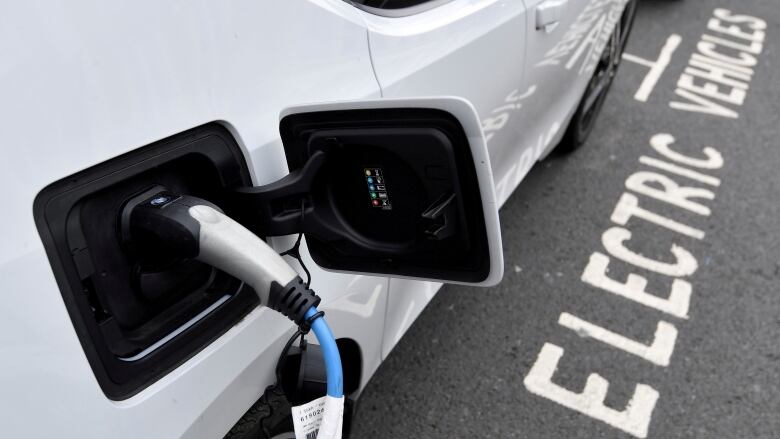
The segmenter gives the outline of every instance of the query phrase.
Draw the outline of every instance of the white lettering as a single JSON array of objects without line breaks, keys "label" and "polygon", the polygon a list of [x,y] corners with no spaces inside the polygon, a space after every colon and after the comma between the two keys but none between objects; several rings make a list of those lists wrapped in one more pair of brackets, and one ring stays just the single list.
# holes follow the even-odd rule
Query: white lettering
[{"label": "white lettering", "polygon": [[640,163],[660,169],[670,173],[685,177],[706,184],[716,187],[720,185],[721,181],[718,178],[695,171],[651,157],[641,156],[639,160]]},{"label": "white lettering", "polygon": [[571,314],[563,312],[559,318],[559,324],[572,330],[582,337],[589,337],[663,367],[668,367],[674,348],[678,332],[672,324],[661,320],[657,325],[653,341],[649,346],[608,330],[579,318]]},{"label": "white lettering", "polygon": [[670,107],[678,110],[708,114],[729,118],[738,118],[738,113],[724,106],[711,101],[681,88],[676,88],[675,94],[692,102],[678,102],[676,101],[670,102]]},{"label": "white lettering", "polygon": [[552,382],[552,377],[564,352],[562,348],[553,344],[545,343],[535,363],[524,380],[525,387],[532,393],[549,399],[566,407],[606,423],[639,438],[647,437],[649,425],[655,405],[659,397],[659,393],[650,386],[643,384],[637,384],[634,393],[625,410],[618,411],[605,406],[604,402],[608,390],[609,382],[595,372],[589,375],[582,393],[575,393]]},{"label": "white lettering", "polygon": [[581,276],[582,281],[593,286],[643,305],[680,318],[687,318],[692,288],[691,284],[685,280],[675,279],[672,284],[669,296],[665,299],[647,292],[647,279],[631,272],[624,283],[619,282],[607,276],[608,267],[610,260],[608,256],[595,251],[590,257],[589,262]]},{"label": "white lettering", "polygon": [[702,159],[694,158],[675,151],[670,148],[671,144],[675,143],[675,139],[672,135],[665,133],[655,134],[651,139],[650,143],[654,150],[666,157],[679,163],[689,166],[706,169],[718,169],[722,167],[724,162],[721,154],[713,148],[708,146],[702,150],[706,158]]},{"label": "white lettering", "polygon": [[754,56],[743,52],[739,52],[738,57],[729,56],[716,51],[717,44],[706,41],[700,41],[697,45],[697,50],[703,55],[729,63],[741,66],[751,67],[757,65],[757,58]]},{"label": "white lettering", "polygon": [[748,23],[751,29],[760,30],[765,30],[767,27],[767,23],[762,19],[746,15],[731,15],[733,14],[730,10],[722,8],[716,8],[713,13],[714,16],[724,21],[734,23]]},{"label": "white lettering", "polygon": [[610,219],[617,224],[625,226],[630,218],[634,216],[681,234],[700,240],[704,238],[705,234],[703,231],[683,224],[647,210],[639,207],[638,198],[632,194],[624,193],[621,197]]},{"label": "white lettering", "polygon": [[[647,171],[639,171],[628,177],[625,184],[627,188],[633,191],[704,216],[710,216],[710,209],[706,206],[688,199],[690,198],[701,198],[711,200],[715,197],[714,193],[707,189],[679,185],[667,176],[653,172]],[[659,184],[664,189],[657,189],[649,184]]]},{"label": "white lettering", "polygon": [[675,257],[676,261],[672,263],[663,262],[643,256],[642,254],[632,251],[625,246],[624,242],[631,239],[632,234],[629,230],[619,227],[613,227],[605,231],[602,237],[602,243],[607,251],[612,255],[619,259],[642,268],[672,277],[679,277],[688,276],[694,273],[698,267],[698,263],[692,254],[685,249],[675,244],[672,245],[671,252]]}]

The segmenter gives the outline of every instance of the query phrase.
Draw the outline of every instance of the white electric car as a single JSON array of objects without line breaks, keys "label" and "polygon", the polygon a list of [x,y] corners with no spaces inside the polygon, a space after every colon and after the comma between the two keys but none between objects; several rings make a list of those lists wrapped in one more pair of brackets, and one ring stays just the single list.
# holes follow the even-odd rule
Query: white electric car
[{"label": "white electric car", "polygon": [[0,181],[4,206],[0,260],[0,424],[4,438],[290,438],[290,406],[322,391],[317,346],[282,348],[295,329],[289,321],[262,305],[246,284],[198,261],[171,259],[164,249],[140,257],[122,225],[123,209],[139,197],[163,191],[192,195],[214,203],[283,253],[303,234],[302,263],[288,259],[318,293],[341,352],[348,409],[389,353],[444,281],[487,285],[499,282],[502,268],[497,211],[533,165],[557,145],[571,150],[584,143],[617,68],[634,13],[635,0],[322,0],[149,1],[7,1],[0,9],[0,126],[5,137]]}]

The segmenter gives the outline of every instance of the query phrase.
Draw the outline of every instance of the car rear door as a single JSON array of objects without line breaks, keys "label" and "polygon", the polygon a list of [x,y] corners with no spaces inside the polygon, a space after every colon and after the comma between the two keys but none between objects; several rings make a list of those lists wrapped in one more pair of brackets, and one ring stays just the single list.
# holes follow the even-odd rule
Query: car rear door
[{"label": "car rear door", "polygon": [[[368,30],[373,65],[384,98],[399,98],[423,96],[458,96],[466,99],[474,105],[481,120],[495,179],[499,181],[522,155],[523,133],[514,128],[513,123],[521,106],[525,87],[523,77],[527,18],[524,2],[517,0],[414,0],[394,2],[361,1],[354,2],[361,8]],[[391,279],[383,353],[388,353],[438,289],[439,284]]]},{"label": "car rear door", "polygon": [[368,29],[373,64],[384,98],[395,98],[421,96],[460,96],[473,104],[482,120],[494,173],[497,179],[505,172],[506,164],[522,153],[517,149],[522,134],[513,129],[504,113],[511,106],[517,106],[523,82],[526,18],[526,8],[521,0],[456,0],[447,2],[418,0],[397,3],[416,6],[398,9],[365,8],[364,16]]},{"label": "car rear door", "polygon": [[526,133],[525,141],[529,151],[533,151],[526,169],[559,142],[591,76],[608,39],[609,33],[619,15],[624,0],[524,0],[529,10],[528,18],[526,79],[531,91],[527,100],[530,111],[520,122],[519,129]]}]

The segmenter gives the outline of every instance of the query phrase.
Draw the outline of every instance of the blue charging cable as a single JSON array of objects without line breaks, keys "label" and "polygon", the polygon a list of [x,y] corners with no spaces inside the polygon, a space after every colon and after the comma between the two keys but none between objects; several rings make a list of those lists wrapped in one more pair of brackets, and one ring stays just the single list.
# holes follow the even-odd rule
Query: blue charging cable
[{"label": "blue charging cable", "polygon": [[[338,349],[335,338],[324,317],[320,316],[311,322],[311,328],[318,340],[322,349],[326,368],[327,386],[327,395],[338,398],[343,397],[343,375],[342,366]],[[313,305],[305,314],[307,321],[319,312]]]}]

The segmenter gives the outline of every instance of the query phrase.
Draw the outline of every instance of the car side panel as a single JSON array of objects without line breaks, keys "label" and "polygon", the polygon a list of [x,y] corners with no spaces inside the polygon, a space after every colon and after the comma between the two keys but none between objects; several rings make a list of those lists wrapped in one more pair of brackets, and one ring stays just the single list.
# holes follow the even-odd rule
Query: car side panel
[{"label": "car side panel", "polygon": [[[483,123],[494,176],[497,181],[523,153],[521,140],[524,134],[508,124],[505,129],[487,129],[501,121],[493,118],[510,108],[518,106],[523,83],[525,45],[526,11],[522,1],[510,0],[454,0],[440,6],[415,14],[399,17],[386,17],[364,12],[363,16],[368,27],[372,59],[383,97],[390,98],[418,96],[457,96],[467,99],[475,106]],[[439,288],[439,283],[415,282],[392,279],[390,283],[390,290],[383,352],[386,356]]]},{"label": "car side panel", "polygon": [[[0,7],[0,94],[3,98],[0,127],[4,135],[0,180],[4,207],[0,222],[0,286],[0,365],[0,411],[3,415],[3,437],[142,438],[220,438],[273,381],[273,367],[292,326],[287,320],[266,309],[256,309],[219,339],[159,381],[128,400],[110,401],[99,388],[70,320],[33,221],[32,206],[36,194],[49,183],[120,154],[208,122],[221,121],[235,134],[244,151],[256,184],[277,180],[288,171],[278,131],[278,115],[283,108],[302,103],[379,97],[379,89],[371,65],[365,29],[359,11],[341,0],[261,2],[248,0],[183,2],[74,0],[67,2],[9,2]],[[356,339],[362,348],[365,382],[380,362],[387,279],[382,277],[339,275],[321,271],[306,257],[335,334]],[[284,238],[275,243],[281,251],[292,242]]]},{"label": "car side panel", "polygon": [[[522,139],[525,155],[513,165],[512,170],[497,180],[497,195],[500,201],[507,199],[516,186],[528,172],[536,161],[546,156],[547,152],[559,143],[594,71],[614,26],[625,4],[625,0],[525,0],[529,10],[528,18],[527,59],[525,75],[528,87],[525,91],[527,108],[522,109],[515,126],[526,135]],[[536,8],[555,1],[564,5],[560,22],[548,30],[536,28]]]}]

